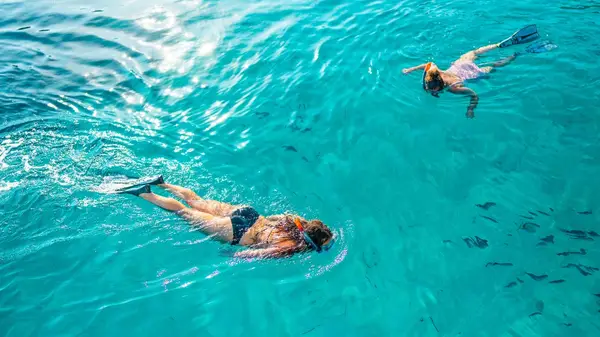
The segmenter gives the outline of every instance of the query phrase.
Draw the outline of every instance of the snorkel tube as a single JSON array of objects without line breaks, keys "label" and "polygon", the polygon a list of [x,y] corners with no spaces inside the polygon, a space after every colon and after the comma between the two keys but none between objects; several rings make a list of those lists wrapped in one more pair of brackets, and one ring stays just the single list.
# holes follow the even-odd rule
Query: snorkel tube
[{"label": "snorkel tube", "polygon": [[298,229],[302,234],[305,241],[307,243],[316,251],[320,253],[322,249],[318,246],[316,244],[304,230],[304,229],[299,219],[297,217],[293,220]]}]

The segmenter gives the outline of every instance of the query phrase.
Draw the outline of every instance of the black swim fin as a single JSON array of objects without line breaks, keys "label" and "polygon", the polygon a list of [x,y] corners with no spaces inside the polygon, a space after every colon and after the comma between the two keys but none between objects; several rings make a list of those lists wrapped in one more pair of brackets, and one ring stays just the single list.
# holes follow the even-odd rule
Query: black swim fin
[{"label": "black swim fin", "polygon": [[143,193],[151,193],[151,190],[150,185],[145,185],[137,187],[134,186],[118,190],[114,193],[119,194],[130,194],[136,196],[138,196]]},{"label": "black swim fin", "polygon": [[534,24],[523,27],[508,38],[499,43],[499,47],[502,48],[518,44],[528,43],[537,39],[540,37],[535,24]]},{"label": "black swim fin", "polygon": [[146,177],[142,178],[132,181],[127,181],[119,182],[113,181],[113,183],[121,184],[119,183],[125,184],[125,186],[117,189],[117,191],[120,191],[132,189],[132,188],[147,185],[153,185],[164,184],[164,180],[162,175],[158,175],[156,176]]}]

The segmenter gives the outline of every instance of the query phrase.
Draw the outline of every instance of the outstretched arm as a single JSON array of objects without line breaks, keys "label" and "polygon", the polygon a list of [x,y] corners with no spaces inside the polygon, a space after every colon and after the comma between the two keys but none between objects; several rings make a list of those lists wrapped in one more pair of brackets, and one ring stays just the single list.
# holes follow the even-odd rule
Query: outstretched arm
[{"label": "outstretched arm", "polygon": [[461,87],[454,87],[449,89],[449,91],[456,94],[469,95],[470,97],[470,103],[467,109],[467,111],[466,115],[469,119],[474,117],[474,110],[478,104],[479,98],[475,91],[469,88],[460,86]]},{"label": "outstretched arm", "polygon": [[414,67],[408,68],[403,69],[402,72],[405,74],[407,74],[416,70],[423,69],[425,68],[426,64],[422,64]]}]

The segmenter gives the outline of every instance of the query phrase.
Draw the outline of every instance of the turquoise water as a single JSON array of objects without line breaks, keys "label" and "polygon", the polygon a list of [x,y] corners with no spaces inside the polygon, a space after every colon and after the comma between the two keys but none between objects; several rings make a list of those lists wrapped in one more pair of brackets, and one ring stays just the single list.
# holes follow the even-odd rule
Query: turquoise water
[{"label": "turquoise water", "polygon": [[[102,0],[92,5],[82,0],[2,2],[0,6],[0,315],[0,336],[484,336],[599,336],[600,272],[593,270],[586,276],[570,263],[600,268],[600,238],[576,239],[559,229],[600,232],[600,144],[598,7],[594,2],[490,1],[300,1]],[[325,220],[339,236],[339,243],[328,254],[300,256],[281,261],[241,262],[227,257],[228,248],[191,231],[179,218],[133,197],[96,193],[96,188],[107,178],[162,174],[172,183],[188,186],[204,196],[234,203],[252,203],[263,215],[289,211]],[[471,85],[481,96],[474,121],[464,117],[468,99],[447,94],[438,100],[422,92],[419,73],[402,75],[400,70],[432,59],[444,67],[466,50],[502,39],[526,23],[536,23],[544,39],[550,39],[560,47],[546,54],[525,55],[487,79]],[[522,48],[492,52],[481,61],[493,61]],[[487,239],[488,246],[469,248],[463,238]],[[556,255],[583,249],[586,255]],[[474,205],[495,202],[487,211]],[[550,235],[555,243],[537,244]]]}]

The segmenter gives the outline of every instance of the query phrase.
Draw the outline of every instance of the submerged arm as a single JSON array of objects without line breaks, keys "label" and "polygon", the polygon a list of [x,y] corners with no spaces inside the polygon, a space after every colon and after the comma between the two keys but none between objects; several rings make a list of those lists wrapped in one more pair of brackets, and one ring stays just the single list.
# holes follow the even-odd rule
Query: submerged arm
[{"label": "submerged arm", "polygon": [[469,119],[474,117],[474,110],[478,104],[479,98],[476,92],[469,88],[460,86],[461,87],[458,87],[450,88],[449,91],[456,94],[469,95],[470,97],[470,102],[467,111],[466,115]]},{"label": "submerged arm", "polygon": [[234,257],[241,258],[249,259],[260,258],[279,258],[289,256],[295,253],[300,251],[296,245],[289,242],[284,242],[284,243],[274,246],[266,248],[254,249],[250,249],[243,251],[238,252],[234,254]]},{"label": "submerged arm", "polygon": [[257,258],[274,258],[282,256],[281,251],[278,247],[269,247],[271,248],[254,249],[250,249],[243,251],[235,253],[233,257],[250,259]]},{"label": "submerged arm", "polygon": [[417,66],[409,68],[406,68],[402,70],[404,74],[407,74],[416,70],[423,69],[424,69],[427,64],[422,64]]}]

